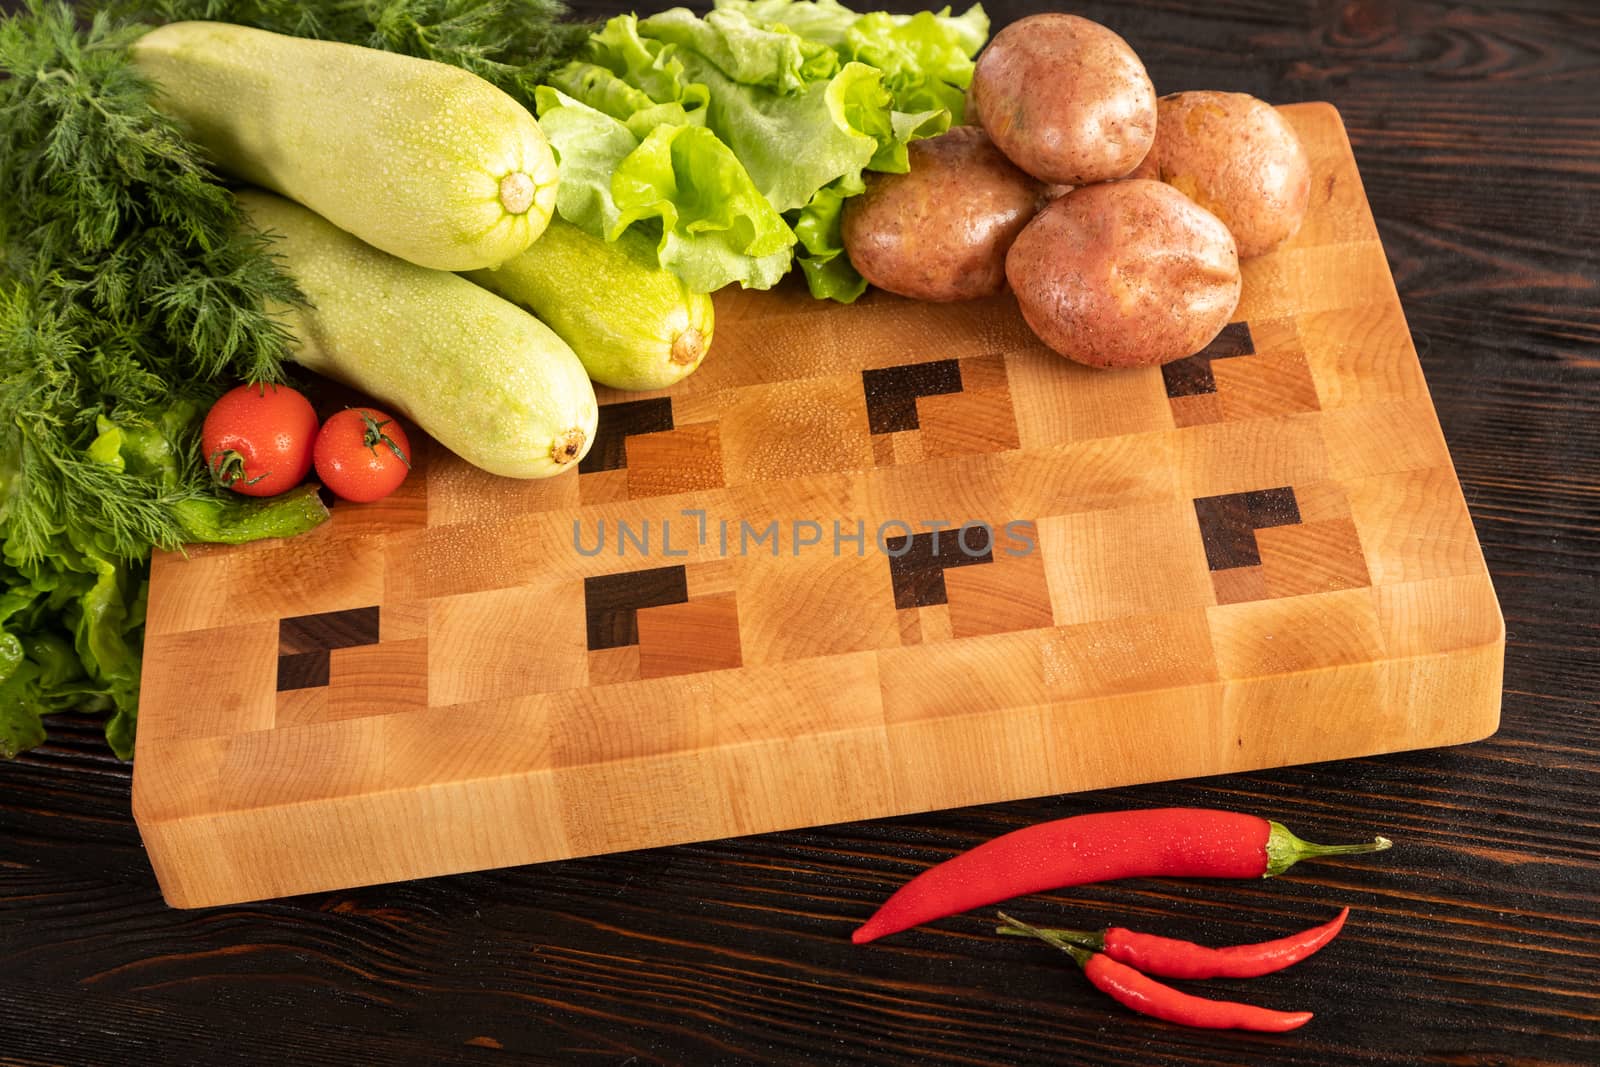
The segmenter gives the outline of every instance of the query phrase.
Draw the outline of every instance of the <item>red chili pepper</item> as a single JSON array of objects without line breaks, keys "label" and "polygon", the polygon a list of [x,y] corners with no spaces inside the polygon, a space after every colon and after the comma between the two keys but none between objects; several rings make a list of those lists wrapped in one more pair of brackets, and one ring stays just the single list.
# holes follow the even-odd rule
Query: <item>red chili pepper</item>
[{"label": "red chili pepper", "polygon": [[1305,857],[1378,851],[1392,844],[1382,836],[1369,843],[1329,846],[1302,841],[1280,824],[1252,815],[1206,809],[1166,808],[1091,814],[1052,821],[1007,833],[925,871],[900,888],[851,937],[858,944],[976,907],[1035,892],[1129,877],[1154,876],[1238,878],[1275,876]]},{"label": "red chili pepper", "polygon": [[1314,1016],[1311,1012],[1284,1012],[1239,1002],[1214,1000],[1193,996],[1158,982],[1127,965],[1064,940],[1056,939],[1047,931],[1033,928],[1001,913],[1001,918],[1017,930],[1038,938],[1072,955],[1093,985],[1133,1011],[1181,1025],[1200,1028],[1285,1032],[1302,1026]]},{"label": "red chili pepper", "polygon": [[997,927],[998,933],[1016,936],[1037,936],[1041,933],[1101,953],[1146,973],[1172,978],[1203,979],[1219,977],[1250,978],[1276,972],[1308,957],[1330,942],[1341,930],[1350,909],[1344,908],[1334,920],[1284,938],[1265,942],[1213,948],[1186,941],[1112,927],[1100,932],[1053,928],[1025,929],[1018,925]]}]

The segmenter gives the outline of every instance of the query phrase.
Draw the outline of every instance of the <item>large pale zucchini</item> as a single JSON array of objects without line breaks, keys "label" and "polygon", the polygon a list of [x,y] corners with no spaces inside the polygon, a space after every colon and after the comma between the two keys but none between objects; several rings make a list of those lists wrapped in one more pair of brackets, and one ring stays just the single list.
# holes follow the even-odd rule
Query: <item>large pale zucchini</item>
[{"label": "large pale zucchini", "polygon": [[301,206],[267,193],[244,191],[238,198],[255,227],[281,238],[273,246],[312,304],[289,312],[288,324],[298,339],[292,358],[307,368],[361,390],[411,420],[460,457],[489,472],[515,478],[541,478],[575,467],[593,442],[598,412],[594,392],[582,365],[567,344],[530,314],[455,274],[422,268],[372,248]]},{"label": "large pale zucchini", "polygon": [[223,171],[293,199],[376,247],[421,266],[460,271],[494,266],[522,252],[542,233],[554,208],[558,169],[544,134],[528,111],[490,83],[453,66],[344,44],[308,40],[220,23],[180,22],[158,28],[134,43],[137,67],[158,86],[157,106],[177,119]]},{"label": "large pale zucchini", "polygon": [[711,345],[714,309],[709,295],[694,293],[672,272],[658,266],[651,240],[630,230],[615,242],[605,242],[556,217],[533,247],[495,269],[471,272],[469,278],[536,314],[572,347],[594,381],[623,390],[648,390],[668,387],[696,370]]}]

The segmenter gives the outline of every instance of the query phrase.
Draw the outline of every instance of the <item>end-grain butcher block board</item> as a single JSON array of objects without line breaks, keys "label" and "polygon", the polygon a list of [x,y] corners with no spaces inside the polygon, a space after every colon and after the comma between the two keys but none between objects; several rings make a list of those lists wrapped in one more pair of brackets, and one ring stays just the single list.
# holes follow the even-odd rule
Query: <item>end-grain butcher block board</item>
[{"label": "end-grain butcher block board", "polygon": [[152,575],[133,807],[167,900],[198,906],[1061,792],[1470,741],[1492,732],[1498,721],[1504,626],[1339,118],[1326,104],[1286,107],[1315,163],[1311,214],[1293,242],[1247,265],[1238,319],[1203,353],[1163,368],[1113,372],[1083,370],[1038,345],[1009,298],[959,305],[922,305],[874,293],[848,309],[789,293],[719,294],[713,353],[696,375],[665,393],[603,394],[598,439],[578,470],[538,483],[488,477],[424,440],[414,474],[394,497],[371,506],[338,505],[327,525],[295,540],[158,556]]}]

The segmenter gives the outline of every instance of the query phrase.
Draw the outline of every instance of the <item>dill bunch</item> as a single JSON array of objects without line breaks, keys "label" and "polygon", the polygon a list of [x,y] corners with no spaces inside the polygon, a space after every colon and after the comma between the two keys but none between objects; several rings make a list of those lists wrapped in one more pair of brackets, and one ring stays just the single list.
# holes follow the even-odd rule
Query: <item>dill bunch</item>
[{"label": "dill bunch", "polygon": [[118,26],[103,13],[81,28],[71,8],[52,0],[28,0],[21,12],[0,21],[0,277],[0,755],[11,755],[44,739],[40,716],[59,709],[112,712],[107,734],[119,756],[131,753],[142,637],[144,580],[152,547],[196,540],[291,533],[315,524],[326,511],[303,496],[244,508],[211,486],[197,455],[199,416],[227,379],[279,380],[291,335],[264,307],[304,300],[192,145],[150,105],[151,89],[132,68],[126,47],[140,30]]},{"label": "dill bunch", "polygon": [[[245,226],[235,201],[172,122],[150,107],[150,88],[133,70],[125,49],[139,31],[117,27],[102,13],[80,34],[71,8],[44,0],[29,0],[25,12],[0,23],[0,185],[10,193],[0,205],[0,418],[19,469],[5,515],[10,552],[27,561],[42,557],[64,513],[103,530],[110,554],[130,560],[178,542],[182,531],[164,504],[174,490],[131,477],[113,478],[84,454],[101,419],[140,426],[216,378],[280,381],[290,333],[263,309],[268,299],[291,304],[303,298],[270,254],[265,240]],[[195,471],[187,490],[204,489],[202,471]]]},{"label": "dill bunch", "polygon": [[577,55],[598,22],[561,22],[568,9],[558,0],[259,0],[106,0],[104,7],[119,18],[162,24],[176,21],[199,20],[229,22],[288,35],[354,44],[455,65],[487,80],[533,111],[533,91],[552,71]]}]

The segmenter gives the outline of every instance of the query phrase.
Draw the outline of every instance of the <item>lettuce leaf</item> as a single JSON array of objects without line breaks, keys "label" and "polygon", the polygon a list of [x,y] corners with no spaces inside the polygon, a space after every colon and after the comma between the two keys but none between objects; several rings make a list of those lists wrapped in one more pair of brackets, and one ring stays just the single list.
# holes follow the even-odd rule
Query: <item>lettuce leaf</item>
[{"label": "lettuce leaf", "polygon": [[706,128],[691,124],[658,123],[641,140],[625,123],[552,87],[541,87],[535,92],[540,121],[562,166],[557,208],[562,217],[593,235],[612,241],[636,223],[655,240],[660,265],[677,273],[693,291],[709,292],[735,282],[751,288],[770,288],[789,270],[795,237],[776,210],[756,188],[734,154]]},{"label": "lettuce leaf", "polygon": [[[535,95],[539,121],[558,159],[560,178],[557,191],[557,211],[562,217],[598,237],[612,241],[622,228],[617,225],[620,212],[611,193],[611,177],[625,158],[638,148],[639,140],[620,118],[594,106],[583,104],[560,89],[540,86]],[[589,97],[604,103],[621,98],[621,91],[596,92]],[[577,88],[570,80],[562,83]]]},{"label": "lettuce leaf", "polygon": [[65,711],[112,712],[105,731],[113,750],[121,759],[131,758],[138,693],[147,560],[129,561],[103,555],[89,532],[67,527],[53,540],[50,553],[42,559],[23,561],[8,540],[0,557],[0,663],[0,757],[9,758],[44,741],[43,716]]},{"label": "lettuce leaf", "polygon": [[735,282],[751,288],[769,288],[798,260],[814,295],[849,302],[866,288],[843,252],[838,226],[845,199],[864,191],[864,170],[905,172],[909,141],[942,133],[960,113],[975,54],[987,33],[987,18],[978,5],[959,18],[940,13],[860,15],[831,0],[725,0],[703,19],[680,7],[646,18],[618,15],[592,36],[582,56],[558,70],[536,94],[537,112],[562,166],[557,208],[563,218],[609,241],[635,225],[656,243],[659,261],[701,292]]},{"label": "lettuce leaf", "polygon": [[9,759],[42,743],[46,737],[41,717],[49,711],[38,698],[38,667],[26,658],[19,638],[8,632],[0,632],[0,757]]},{"label": "lettuce leaf", "polygon": [[[613,18],[592,39],[584,58],[590,67],[602,67],[645,95],[651,104],[635,101],[635,107],[705,101],[704,124],[732,151],[758,189],[779,213],[803,206],[824,184],[866,167],[895,133],[889,112],[891,101],[878,70],[859,64],[840,66],[835,58],[825,76],[808,79],[803,72],[802,40],[786,30],[768,30],[753,26],[739,14],[728,14],[714,24],[680,8],[641,21],[630,14]],[[579,80],[570,66],[552,78],[557,87],[579,101],[603,111],[620,95],[593,77]],[[711,57],[682,42],[712,51]],[[725,72],[723,65],[736,69],[736,76]]]},{"label": "lettuce leaf", "polygon": [[[69,512],[54,524],[43,553],[11,532],[0,544],[0,757],[9,758],[44,741],[43,716],[68,711],[110,714],[104,730],[111,749],[121,759],[133,755],[149,568],[148,554],[131,559],[118,553],[108,532]],[[180,396],[138,421],[120,424],[100,415],[95,421],[96,436],[77,454],[84,462],[123,473],[165,490],[178,490],[197,458],[185,452],[184,441],[192,442],[204,407],[194,397]],[[173,509],[189,540],[225,540],[297,534],[328,517],[320,501],[302,508],[295,495],[315,497],[314,487],[268,500],[228,500],[202,493],[174,498]],[[21,444],[0,455],[0,525],[10,504],[9,487],[21,461]],[[204,519],[205,530],[192,525]]]},{"label": "lettuce leaf", "polygon": [[760,24],[783,26],[800,37],[820,43],[837,51],[843,50],[848,29],[861,15],[834,0],[715,0],[715,10],[737,12]]},{"label": "lettuce leaf", "polygon": [[713,90],[706,123],[732,150],[768,201],[780,212],[802,207],[824,186],[841,177],[859,175],[894,135],[880,72],[861,64],[846,64],[832,80],[815,83],[802,93],[786,96],[755,87],[739,91],[706,61],[686,57],[686,65]]},{"label": "lettuce leaf", "polygon": [[704,97],[673,100],[658,104],[647,94],[631,85],[608,68],[576,60],[552,76],[553,85],[566,95],[624,124],[637,140],[642,140],[658,125],[701,125],[705,124]]},{"label": "lettuce leaf", "polygon": [[[640,36],[640,20],[635,15],[621,15],[608,20],[599,32],[592,35],[578,63],[585,60],[605,68],[656,103],[679,102],[689,111],[703,109],[709,98],[709,91],[705,86],[696,84],[686,74],[679,49],[664,47],[662,43]],[[566,76],[564,68],[552,76],[551,83],[586,103],[593,103],[589,99],[566,88],[563,83]]]},{"label": "lettuce leaf", "polygon": [[980,6],[975,6],[958,20],[924,11],[908,18],[879,12],[862,16],[847,32],[844,53],[859,62],[867,63],[882,70],[898,111],[948,111],[956,124],[963,120],[966,88],[970,85],[976,51],[987,36],[987,18]]},{"label": "lettuce leaf", "polygon": [[851,180],[842,178],[818,191],[809,203],[792,217],[792,224],[800,243],[796,256],[812,295],[820,299],[831,299],[844,303],[851,303],[866,291],[867,283],[850,262],[843,247],[841,224],[844,204],[847,199],[864,191],[864,183],[858,178]]},{"label": "lettuce leaf", "polygon": [[783,94],[799,93],[816,82],[830,79],[842,66],[837,52],[826,44],[800,36],[782,27],[771,27],[751,20],[743,11],[713,10],[701,19],[685,8],[675,8],[641,21],[641,32],[654,39],[677,46],[680,50],[693,52],[715,66],[727,79],[742,85],[759,86]]},{"label": "lettuce leaf", "polygon": [[963,120],[965,90],[970,84],[975,58],[988,37],[989,20],[981,4],[975,4],[960,16],[951,16],[949,8],[906,15],[877,12],[859,14],[833,0],[716,0],[716,13],[738,13],[755,24],[782,25],[803,38],[830,47],[845,61],[861,62],[881,69],[897,110],[911,112],[947,109],[956,125]]}]

